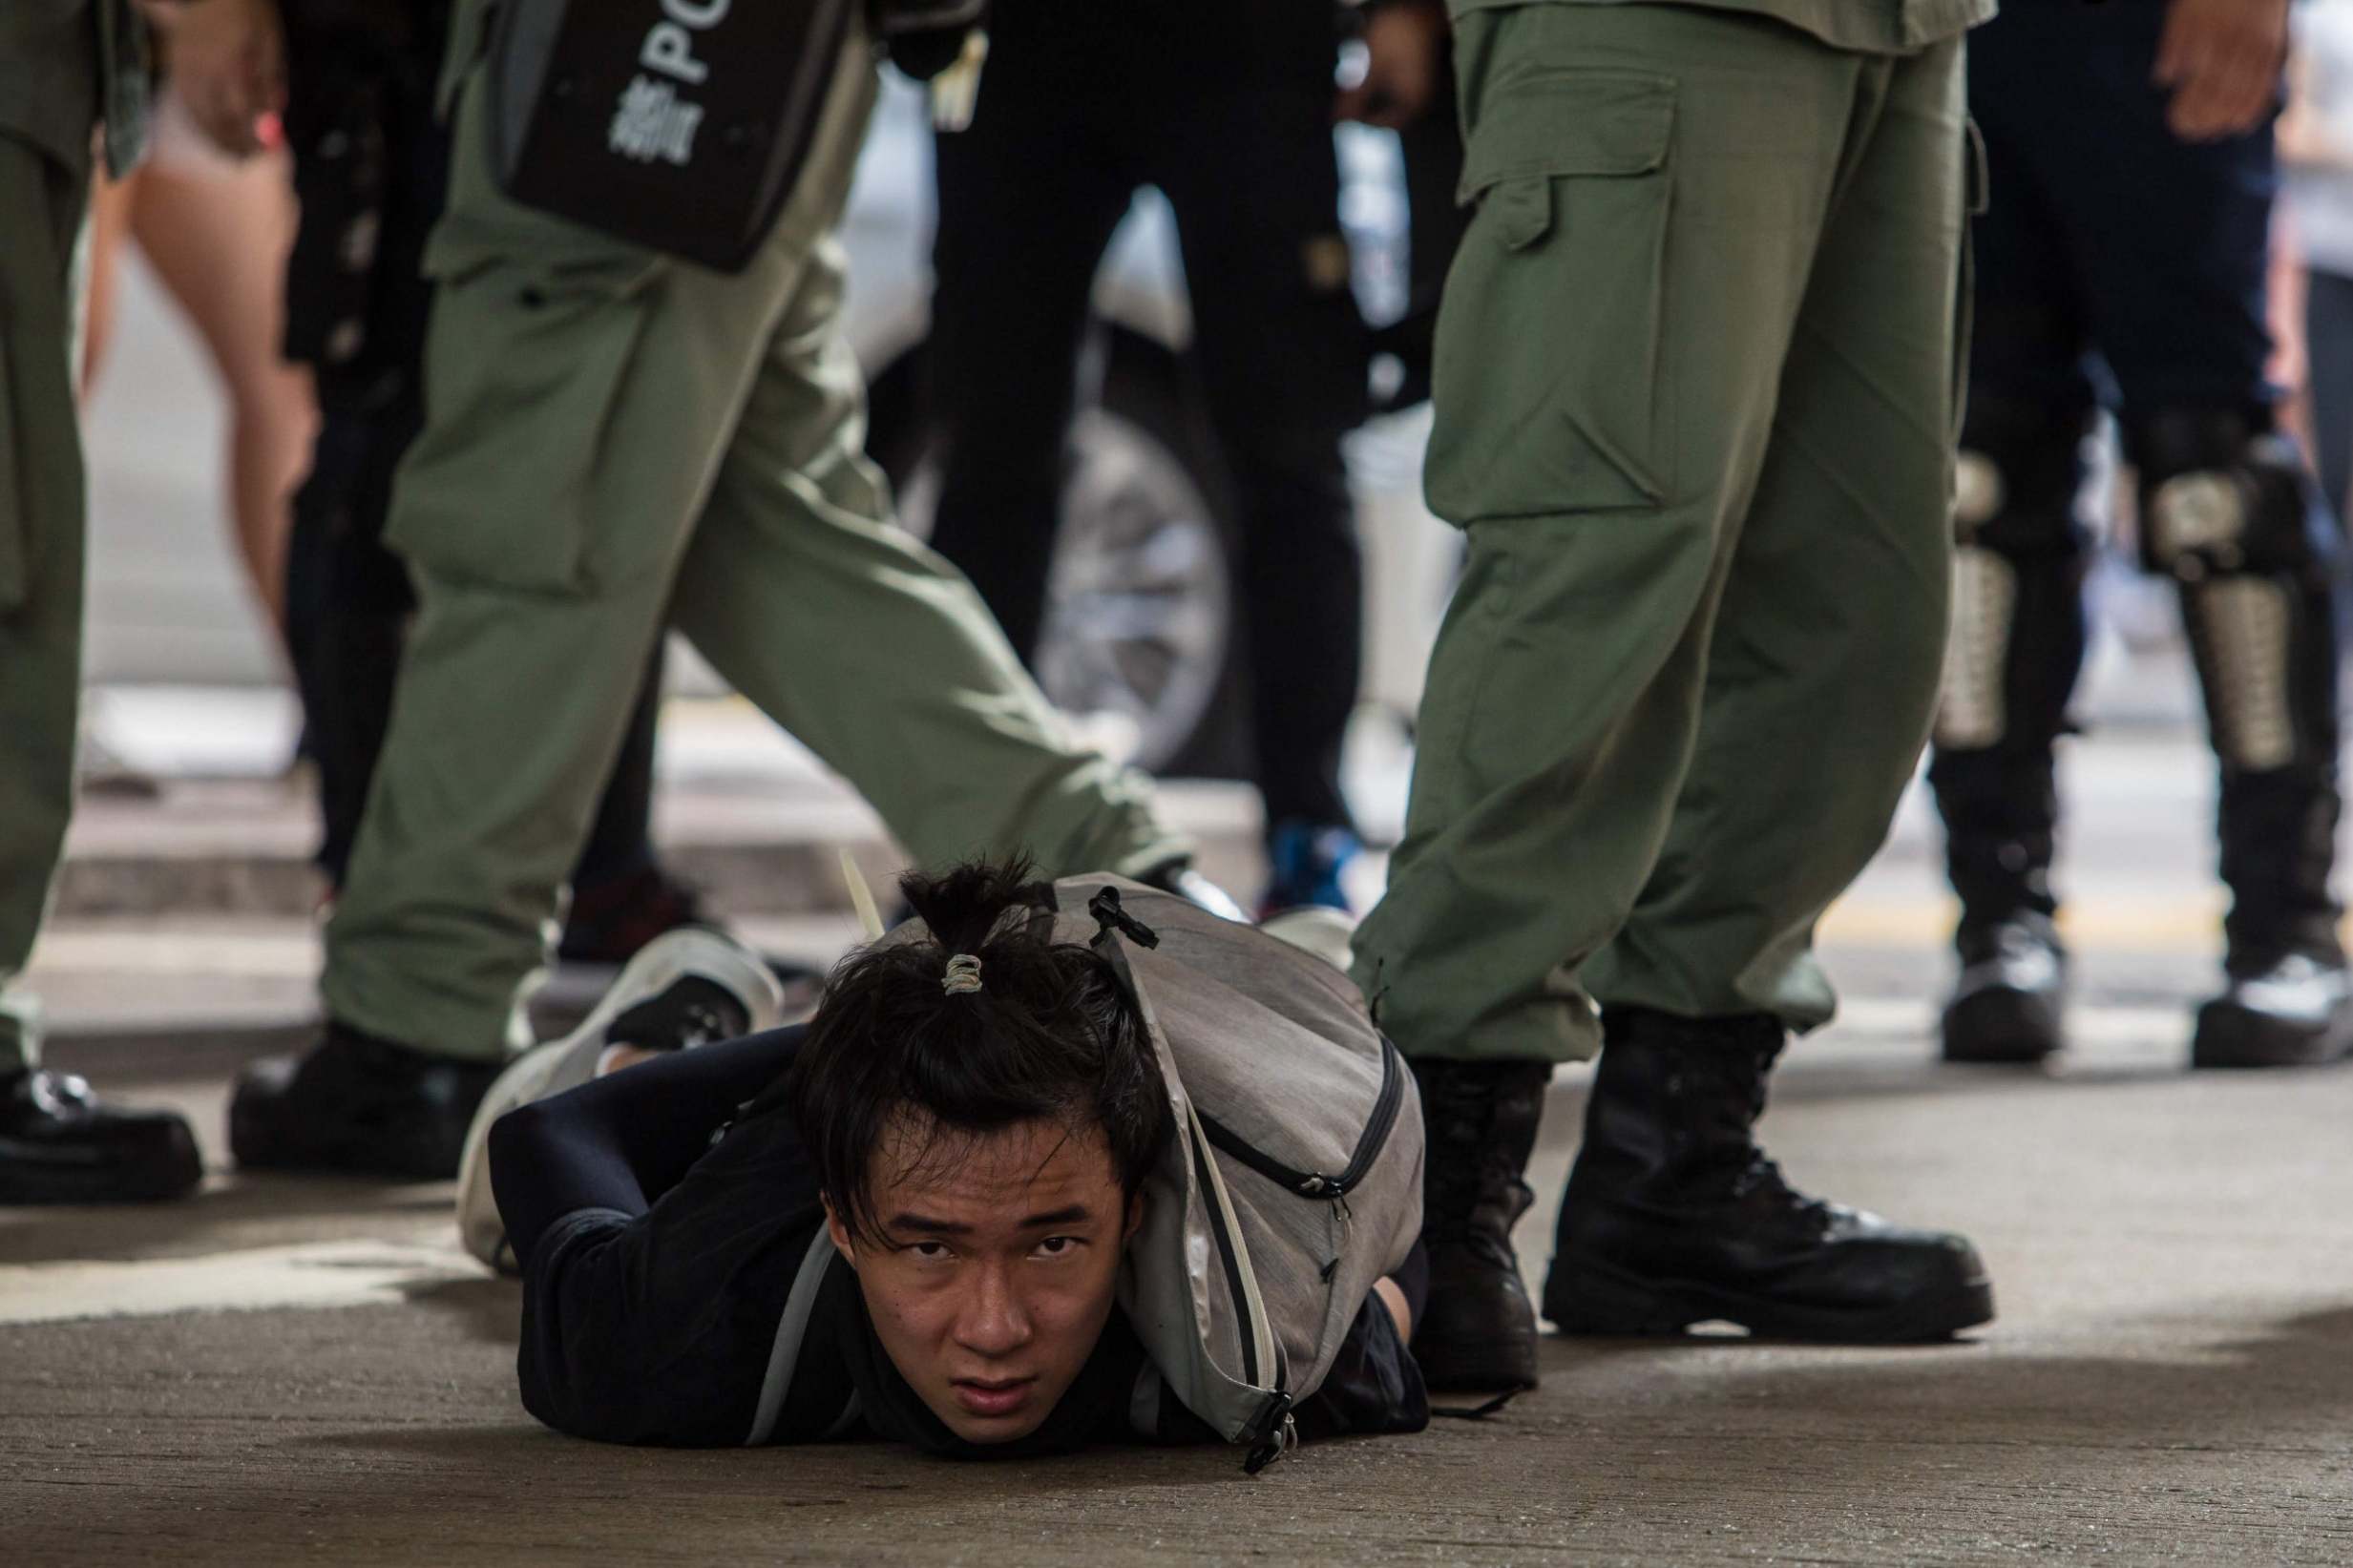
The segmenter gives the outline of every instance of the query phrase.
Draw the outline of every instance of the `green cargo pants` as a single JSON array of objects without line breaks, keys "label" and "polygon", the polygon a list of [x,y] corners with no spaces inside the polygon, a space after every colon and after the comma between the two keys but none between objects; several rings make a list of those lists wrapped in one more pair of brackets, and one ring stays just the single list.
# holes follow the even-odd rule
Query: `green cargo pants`
[{"label": "green cargo pants", "polygon": [[75,253],[89,188],[89,170],[69,167],[15,135],[0,131],[0,1077],[38,1061],[37,1006],[14,980],[26,965],[44,912],[72,805],[84,587],[85,491],[72,367],[75,337]]},{"label": "green cargo pants", "polygon": [[1697,1016],[1769,1010],[1801,1030],[1830,1017],[1835,998],[1809,952],[1814,921],[1877,849],[1927,734],[1946,627],[1950,489],[1961,372],[1960,267],[1973,184],[1958,38],[1902,56],[1842,52],[1769,19],[1675,5],[1546,5],[1462,15],[1457,40],[1468,145],[1463,195],[1479,206],[1449,278],[1439,325],[1427,491],[1434,511],[1468,531],[1468,562],[1429,668],[1407,828],[1384,899],[1359,931],[1356,972],[1403,1051],[1434,1057],[1572,1059],[1598,1049],[1595,1000]]},{"label": "green cargo pants", "polygon": [[668,261],[505,201],[487,174],[479,72],[460,92],[450,205],[427,257],[440,286],[427,345],[427,425],[401,469],[386,535],[408,560],[420,595],[381,761],[327,942],[324,1002],[335,1019],[433,1054],[491,1059],[525,1039],[520,1009],[623,732],[652,640],[674,623],[731,682],[868,796],[910,853],[924,862],[1025,846],[1047,870],[1144,869],[1184,850],[1156,822],[1144,783],[1073,744],[964,578],[893,524],[883,480],[864,459],[861,377],[837,326],[845,262],[832,239],[876,86],[872,54],[853,45],[837,74],[810,164],[763,253],[738,276]]}]

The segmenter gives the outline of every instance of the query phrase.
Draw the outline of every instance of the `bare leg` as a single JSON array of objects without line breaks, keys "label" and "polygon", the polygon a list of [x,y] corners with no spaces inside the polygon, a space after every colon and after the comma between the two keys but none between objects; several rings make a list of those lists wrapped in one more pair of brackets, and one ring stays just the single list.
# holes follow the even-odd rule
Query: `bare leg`
[{"label": "bare leg", "polygon": [[137,199],[130,213],[131,230],[159,277],[204,341],[231,402],[229,482],[238,547],[258,597],[282,632],[284,618],[284,562],[292,494],[306,468],[317,419],[308,374],[281,358],[284,319],[283,279],[297,215],[285,154],[272,152],[231,168],[187,173],[166,163],[141,173]]},{"label": "bare leg", "polygon": [[88,224],[88,267],[83,337],[80,348],[76,387],[78,399],[87,404],[112,336],[116,292],[118,256],[144,171],[136,169],[118,180],[111,178],[101,168],[94,176]]}]

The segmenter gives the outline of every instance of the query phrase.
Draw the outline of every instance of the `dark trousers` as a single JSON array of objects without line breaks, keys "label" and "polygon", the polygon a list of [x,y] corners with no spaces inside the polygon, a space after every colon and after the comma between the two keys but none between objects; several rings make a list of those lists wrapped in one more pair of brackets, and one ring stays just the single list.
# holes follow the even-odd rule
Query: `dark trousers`
[{"label": "dark trousers", "polygon": [[1338,177],[1331,131],[1332,47],[1299,48],[1297,62],[1230,62],[1221,75],[1075,20],[1069,28],[1019,33],[992,52],[971,129],[938,137],[935,404],[951,441],[933,544],[971,576],[1019,651],[1034,661],[1044,613],[1079,350],[1097,265],[1137,186],[1157,185],[1175,209],[1195,325],[1193,356],[1240,516],[1238,604],[1250,661],[1258,778],[1270,821],[1349,822],[1337,777],[1342,736],[1357,692],[1363,581],[1339,440],[1365,413],[1366,346],[1337,220]]},{"label": "dark trousers", "polygon": [[[2051,762],[2086,646],[2079,589],[2090,531],[2077,513],[2082,436],[2096,407],[2116,413],[2126,457],[2138,470],[2144,524],[2156,488],[2177,474],[2213,470],[2258,474],[2263,501],[2248,528],[2247,565],[2182,582],[2183,614],[2222,765],[2218,819],[2222,876],[2237,896],[2227,927],[2234,959],[2255,972],[2287,947],[2333,957],[2337,910],[2326,888],[2337,811],[2335,653],[2329,596],[2337,531],[2267,441],[2279,391],[2271,382],[2267,283],[2272,210],[2279,180],[2271,123],[2209,143],[2179,140],[2165,123],[2170,94],[2151,82],[2168,8],[2152,0],[2091,6],[2025,1],[1971,34],[1968,102],[1985,139],[1991,201],[1975,224],[1975,338],[1963,447],[1987,458],[2002,476],[1995,514],[1975,527],[1974,545],[2006,560],[2016,599],[2005,638],[2001,735],[1987,744],[1939,744],[1929,774],[1949,828],[1952,877],[1964,902],[1964,938],[2022,908],[2050,910],[2048,868],[2058,814]],[[2240,574],[2289,595],[2284,651],[2256,678],[2216,650],[2231,604],[2208,596]],[[2234,761],[2224,731],[2248,690],[2279,691],[2295,736],[2290,759],[2258,767]]]},{"label": "dark trousers", "polygon": [[2306,345],[2315,457],[2325,500],[2340,517],[2344,515],[2353,480],[2353,276],[2317,268],[2309,272],[2306,309]]},{"label": "dark trousers", "polygon": [[2236,410],[2265,421],[2277,394],[2264,376],[2272,346],[2265,306],[2269,228],[2278,178],[2270,126],[2208,143],[2183,143],[2165,125],[2166,95],[2149,83],[2166,8],[2151,0],[2094,6],[2027,1],[1970,35],[1969,107],[1985,141],[1991,202],[1973,226],[1976,279],[1971,395],[2087,414],[2096,400],[2114,407],[2128,429],[2160,411]]}]

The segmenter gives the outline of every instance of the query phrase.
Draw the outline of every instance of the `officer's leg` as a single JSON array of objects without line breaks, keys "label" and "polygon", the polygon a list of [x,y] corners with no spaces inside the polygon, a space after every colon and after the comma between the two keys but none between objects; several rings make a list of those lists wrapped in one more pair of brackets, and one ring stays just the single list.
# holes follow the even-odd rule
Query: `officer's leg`
[{"label": "officer's leg", "polygon": [[1954,605],[1929,779],[1946,831],[1947,872],[1963,909],[1955,938],[1962,972],[1941,1021],[1944,1056],[1960,1061],[2039,1061],[2061,1044],[2064,957],[2053,920],[2058,907],[2049,877],[2059,812],[2053,751],[2084,655],[2087,636],[2081,592],[2090,533],[2075,517],[2089,404],[2007,401],[1981,385],[1972,389],[1963,433],[1955,505]]},{"label": "officer's leg", "polygon": [[[675,264],[515,206],[496,194],[485,162],[478,75],[460,103],[450,206],[431,259],[440,278],[427,350],[427,422],[402,465],[385,537],[410,563],[420,598],[349,873],[327,932],[325,1042],[305,1056],[249,1069],[232,1104],[231,1139],[242,1163],[358,1169],[421,1177],[452,1172],[472,1112],[510,1046],[528,1037],[521,1004],[624,732],[689,532],[759,361],[761,334],[791,289],[798,255],[825,220],[796,193],[769,247],[736,276]],[[844,59],[817,157],[844,186],[872,89],[871,65],[855,51]]]},{"label": "officer's leg", "polygon": [[1194,94],[1164,124],[1156,177],[1175,203],[1210,412],[1239,499],[1243,624],[1251,667],[1252,732],[1273,877],[1265,905],[1345,904],[1338,876],[1356,846],[1339,778],[1342,742],[1356,694],[1362,638],[1363,576],[1340,438],[1366,415],[1367,336],[1351,285],[1348,246],[1338,225],[1338,171],[1330,126],[1332,51],[1326,46],[1294,62],[1256,62],[1268,81],[1247,92]]},{"label": "officer's leg", "polygon": [[1963,909],[1955,938],[1961,973],[1941,1023],[1944,1056],[1953,1060],[2036,1061],[2060,1046],[2064,971],[2049,874],[2058,816],[2053,753],[2086,648],[2081,586],[2092,532],[2076,515],[2085,474],[2080,455],[2094,399],[2083,364],[2089,341],[2065,214],[2076,198],[2071,165],[2051,159],[2053,142],[2100,135],[2098,115],[2053,128],[2069,102],[2043,78],[2052,51],[2031,18],[2004,17],[1971,34],[1968,92],[1986,152],[1989,201],[1972,225],[1975,269],[1971,381],[1955,491],[1955,601],[1929,779],[1945,826],[1948,873]]},{"label": "officer's leg", "polygon": [[2339,809],[2336,625],[2331,610],[2336,536],[2294,446],[2275,430],[2266,291],[2272,204],[2279,180],[2270,127],[2203,144],[2174,140],[2141,64],[2155,54],[2160,24],[2154,8],[2128,8],[2113,18],[2131,43],[2086,50],[2088,86],[2113,114],[2104,151],[2073,147],[2088,164],[2076,242],[2088,258],[2113,268],[2086,292],[2094,338],[2118,381],[2126,454],[2138,472],[2144,565],[2175,576],[2219,766],[2220,869],[2232,891],[2223,993],[2200,1011],[2193,1064],[2255,1065],[2341,1058],[2353,1052],[2353,987],[2336,933],[2339,908],[2329,887]]},{"label": "officer's leg", "polygon": [[2226,989],[2201,1009],[2193,1046],[2194,1066],[2257,1066],[2335,1060],[2353,1051],[2353,983],[2336,930],[2342,910],[2329,888],[2340,808],[2334,590],[2338,554],[2335,536],[2294,444],[2243,412],[2181,412],[2128,421],[2128,447],[2139,472],[2145,564],[2175,576],[2220,773],[2218,822],[2221,875],[2234,896],[2226,923]]},{"label": "officer's leg", "polygon": [[[381,370],[370,379],[371,396],[351,396],[330,379],[323,386],[322,423],[309,473],[295,496],[287,587],[289,650],[305,709],[306,744],[318,772],[322,835],[316,860],[333,887],[343,885],[389,719],[396,674],[415,599],[407,566],[381,542],[395,470],[422,419],[417,389],[381,396],[398,370]],[[662,696],[662,661],[658,642],[636,698],[628,730],[571,878],[575,890],[559,951],[566,960],[604,965],[623,962],[645,939],[696,913],[691,893],[667,878],[657,862],[649,831],[657,724]]]},{"label": "officer's leg", "polygon": [[63,190],[76,177],[20,140],[0,132],[0,210],[12,240],[0,247],[0,1077],[38,1061],[37,1011],[33,997],[10,984],[28,960],[46,907],[72,805],[84,562],[84,486],[70,365],[73,350],[72,256],[84,204]]},{"label": "officer's leg", "polygon": [[[1678,813],[1709,806],[1679,796],[1692,755],[1733,693],[1710,675],[1718,607],[1772,444],[1784,374],[1857,123],[1866,62],[1778,26],[1694,8],[1541,6],[1465,14],[1457,36],[1478,213],[1457,254],[1437,333],[1435,426],[1425,478],[1434,511],[1468,527],[1467,568],[1431,659],[1407,827],[1385,897],[1358,931],[1356,975],[1420,1078],[1429,1140],[1424,1209],[1433,1287],[1416,1348],[1435,1385],[1532,1381],[1535,1326],[1510,1254],[1511,1221],[1532,1200],[1522,1178],[1551,1062],[1594,1053],[1600,1030],[1579,971],[1618,933],[1657,874]],[[1923,470],[1908,491],[1863,513],[1831,489],[1816,526],[1848,531],[1809,547],[1864,578],[1811,596],[1782,632],[1752,631],[1751,683],[1767,699],[1787,679],[1827,704],[1769,734],[1743,732],[1743,755],[1708,775],[1712,793],[1744,795],[1740,830],[1768,844],[1688,843],[1680,854],[1747,867],[1726,925],[1753,932],[1765,898],[1828,897],[1842,863],[1784,893],[1753,889],[1757,855],[1846,857],[1884,823],[1824,822],[1813,782],[1853,763],[1873,794],[1893,790],[1923,731],[1944,600],[1941,411],[1905,423],[1857,397],[1858,429],[1838,432],[1826,455]],[[1873,319],[1894,344],[1872,348],[1908,374],[1943,372],[1950,324],[1930,300],[1916,323]],[[1900,237],[1906,267],[1942,255],[1962,220],[1957,185],[1950,211]],[[1922,190],[1885,193],[1899,215],[1955,180],[1950,168],[1906,171]],[[1651,1105],[1628,1113],[1668,1145],[1693,1147],[1694,1125],[1661,1125]],[[1710,972],[1694,1011],[1720,1011],[1739,973]],[[1667,921],[1648,951],[1714,934]],[[1893,268],[1854,292],[1870,301],[1897,285]],[[1614,1036],[1604,1058],[1656,1059]],[[1882,639],[1885,616],[1911,629]]]},{"label": "officer's leg", "polygon": [[123,1114],[97,1107],[81,1079],[38,1069],[37,1004],[15,981],[29,959],[42,919],[71,808],[83,601],[85,493],[74,397],[73,257],[90,182],[87,170],[59,165],[27,142],[0,131],[0,1204],[176,1197],[201,1178],[193,1139],[178,1116]]},{"label": "officer's leg", "polygon": [[1569,1332],[1657,1333],[1721,1317],[1772,1336],[1875,1341],[1940,1338],[1992,1315],[1985,1266],[1965,1239],[1835,1210],[1790,1186],[1751,1135],[1786,1035],[1827,1019],[1834,997],[1809,949],[1815,920],[1876,852],[1915,767],[1933,710],[1950,597],[1949,501],[1959,408],[1960,277],[1966,206],[1962,46],[1957,38],[1899,59],[1855,60],[1852,129],[1779,383],[1769,448],[1732,555],[1708,657],[1696,741],[1662,850],[1628,919],[1587,972],[1607,1030],[1582,1143],[1563,1202],[1544,1310]]},{"label": "officer's leg", "polygon": [[936,136],[937,226],[929,401],[947,446],[931,544],[969,576],[1021,659],[1034,661],[1044,617],[1064,474],[1063,452],[1073,412],[1078,350],[1098,264],[1137,184],[1118,152],[1128,87],[1092,58],[1069,58],[1043,33],[999,50],[989,61],[971,126]]},{"label": "officer's leg", "polygon": [[1135,873],[1166,866],[1186,852],[1155,821],[1144,782],[1095,754],[1076,749],[969,584],[946,561],[891,523],[883,479],[862,454],[862,388],[854,358],[838,330],[844,254],[830,239],[815,248],[776,327],[677,581],[676,622],[725,677],[861,790],[915,860],[925,863],[1026,847],[1051,873],[1107,868]]},{"label": "officer's leg", "polygon": [[405,566],[380,542],[395,468],[423,417],[416,390],[388,400],[354,394],[330,376],[322,377],[321,423],[308,473],[295,494],[288,561],[289,651],[305,715],[306,744],[317,768],[322,834],[316,860],[331,886],[343,883],[389,719],[400,652],[416,599]]}]

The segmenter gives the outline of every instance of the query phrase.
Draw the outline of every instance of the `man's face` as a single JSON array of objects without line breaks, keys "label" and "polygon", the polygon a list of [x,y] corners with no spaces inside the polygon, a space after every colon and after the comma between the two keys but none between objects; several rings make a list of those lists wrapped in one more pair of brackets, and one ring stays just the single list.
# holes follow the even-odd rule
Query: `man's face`
[{"label": "man's face", "polygon": [[923,1123],[898,1126],[872,1157],[871,1187],[880,1235],[855,1238],[828,1204],[832,1240],[852,1265],[884,1350],[919,1397],[958,1436],[977,1444],[1012,1441],[1038,1430],[1092,1354],[1112,1307],[1123,1248],[1142,1220],[1141,1201],[1125,1201],[1101,1134],[1056,1121],[1033,1121],[968,1141],[954,1132],[925,1159],[931,1129]]}]

